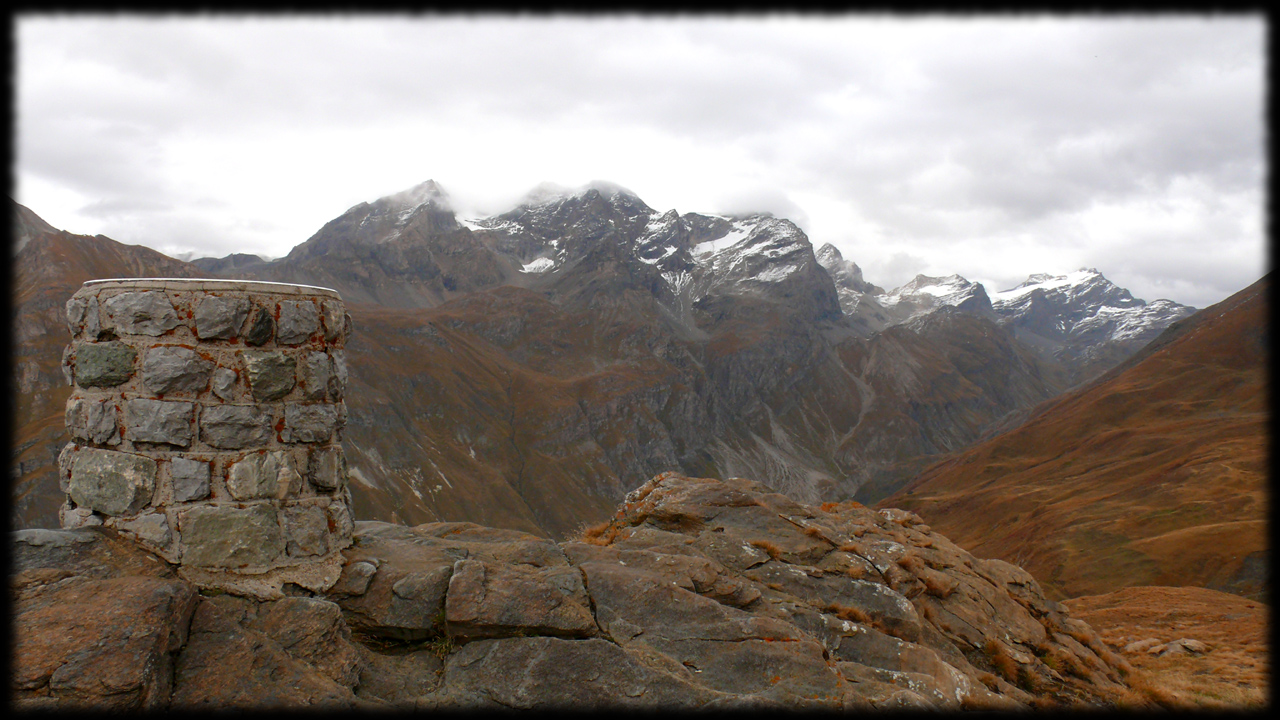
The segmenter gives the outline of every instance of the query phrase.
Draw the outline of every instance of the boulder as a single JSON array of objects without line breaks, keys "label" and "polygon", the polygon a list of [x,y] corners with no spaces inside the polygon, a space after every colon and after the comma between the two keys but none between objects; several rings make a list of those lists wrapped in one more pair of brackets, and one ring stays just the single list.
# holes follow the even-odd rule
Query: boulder
[{"label": "boulder", "polygon": [[357,699],[349,687],[292,655],[267,633],[245,627],[236,621],[234,613],[205,598],[198,606],[191,621],[190,639],[177,659],[170,708],[176,710],[282,709],[306,707],[312,709],[349,709],[358,705]]},{"label": "boulder", "polygon": [[571,567],[555,566],[538,568],[520,565],[510,565],[467,559],[454,563],[446,595],[445,616],[449,636],[467,638],[500,637],[519,633],[569,637],[583,637],[595,634],[597,629],[579,569]]},{"label": "boulder", "polygon": [[193,587],[178,579],[166,563],[110,530],[90,528],[74,530],[27,529],[12,533],[13,561],[10,578],[13,625],[11,696],[17,709],[50,709],[79,708],[134,712],[168,707],[175,653],[186,640],[189,622],[198,597]]},{"label": "boulder", "polygon": [[601,639],[574,640],[548,637],[532,637],[476,641],[468,644],[449,658],[440,691],[418,700],[418,709],[511,709],[696,708],[720,696],[670,673],[653,669],[614,644]]}]

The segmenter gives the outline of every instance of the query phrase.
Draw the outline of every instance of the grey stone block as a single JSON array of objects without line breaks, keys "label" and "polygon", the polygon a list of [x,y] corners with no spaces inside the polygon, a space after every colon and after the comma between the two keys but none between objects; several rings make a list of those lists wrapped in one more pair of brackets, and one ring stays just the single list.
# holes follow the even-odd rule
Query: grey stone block
[{"label": "grey stone block", "polygon": [[344,350],[338,349],[330,352],[331,359],[333,364],[333,371],[330,377],[329,384],[329,391],[331,398],[335,401],[340,401],[343,399],[348,378],[348,373]]},{"label": "grey stone block", "polygon": [[246,298],[207,296],[202,298],[195,311],[196,334],[200,339],[229,339],[237,336],[248,315],[249,303]]},{"label": "grey stone block", "polygon": [[185,447],[190,445],[193,436],[194,404],[189,402],[164,401],[143,399],[128,400],[125,407],[125,424],[127,437],[134,442],[162,443]]},{"label": "grey stone block", "polygon": [[141,375],[143,384],[154,393],[163,394],[181,391],[199,392],[207,388],[214,365],[211,361],[204,359],[192,349],[179,346],[157,346],[147,351],[143,362]]},{"label": "grey stone block", "polygon": [[247,345],[261,346],[270,340],[274,332],[275,324],[271,312],[267,309],[260,306],[255,306],[250,321],[249,329],[245,332],[244,339]]},{"label": "grey stone block", "polygon": [[328,552],[328,523],[329,519],[324,507],[314,504],[296,505],[283,509],[287,541],[286,550],[289,556],[298,557],[324,555]]},{"label": "grey stone block", "polygon": [[296,495],[301,486],[301,477],[293,457],[290,453],[282,451],[270,451],[249,455],[232,465],[228,473],[226,485],[229,492],[236,500],[244,500],[273,498],[282,499],[291,495]]},{"label": "grey stone block", "polygon": [[67,323],[70,334],[74,336],[79,333],[84,321],[84,318],[88,303],[88,298],[81,296],[73,296],[65,305]]},{"label": "grey stone block", "polygon": [[62,447],[56,460],[59,474],[59,483],[60,491],[64,493],[69,492],[69,479],[72,466],[76,453],[79,449],[78,445],[69,442]]},{"label": "grey stone block", "polygon": [[116,445],[121,442],[118,425],[118,412],[113,399],[101,399],[97,400],[73,397],[68,399],[65,414],[65,423],[69,432],[73,437],[98,444]]},{"label": "grey stone block", "polygon": [[83,332],[86,338],[95,339],[100,331],[98,304],[96,297],[88,296],[74,296],[66,303],[66,314],[68,327],[73,337]]},{"label": "grey stone block", "polygon": [[332,361],[327,353],[321,352],[312,352],[304,354],[303,362],[298,366],[298,374],[303,390],[303,398],[310,400],[323,400],[327,398],[330,379],[332,372]]},{"label": "grey stone block", "polygon": [[60,367],[65,381],[68,386],[74,385],[74,362],[73,347],[69,345],[64,347]]},{"label": "grey stone block", "polygon": [[173,491],[173,501],[178,502],[184,502],[202,499],[208,496],[210,492],[210,466],[207,462],[182,458],[174,458],[169,462],[170,475]]},{"label": "grey stone block", "polygon": [[68,493],[77,506],[90,509],[106,515],[122,515],[136,512],[147,505],[154,491],[157,466],[154,460],[140,455],[81,447],[75,452],[71,468]]},{"label": "grey stone block", "polygon": [[336,539],[350,539],[354,531],[354,519],[351,513],[351,498],[349,489],[344,490],[342,499],[333,501],[328,505],[327,510],[334,527],[333,534]]},{"label": "grey stone block", "polygon": [[330,300],[324,300],[321,305],[322,309],[321,315],[324,328],[324,337],[327,342],[334,342],[343,332],[345,320],[345,312],[342,303]]},{"label": "grey stone block", "polygon": [[200,421],[200,438],[206,443],[219,449],[239,449],[264,445],[272,438],[271,414],[267,409],[249,405],[207,405],[202,407]]},{"label": "grey stone block", "polygon": [[97,339],[103,330],[100,314],[100,306],[96,297],[92,297],[88,299],[86,310],[84,314],[83,337],[90,339]]},{"label": "grey stone block", "polygon": [[159,336],[177,327],[180,323],[173,306],[164,292],[154,291],[127,292],[116,295],[104,301],[107,312],[118,331],[125,334],[134,334]]},{"label": "grey stone block", "polygon": [[125,382],[132,376],[136,351],[133,347],[118,341],[100,343],[77,343],[75,347],[75,367],[74,376],[80,387],[107,387],[119,385]]},{"label": "grey stone block", "polygon": [[329,492],[341,488],[345,482],[347,469],[344,453],[341,446],[335,445],[314,450],[311,455],[308,475],[308,479],[314,487],[323,492]]},{"label": "grey stone block", "polygon": [[338,416],[335,406],[327,404],[318,404],[306,405],[288,402],[285,406],[285,421],[281,439],[286,442],[328,442],[338,424]]},{"label": "grey stone block", "polygon": [[183,548],[181,558],[183,564],[199,566],[238,569],[250,566],[269,566],[284,552],[284,543],[276,509],[268,503],[258,503],[245,507],[222,505],[193,507],[180,513],[179,526]]},{"label": "grey stone block", "polygon": [[276,339],[279,344],[294,345],[304,342],[320,328],[320,320],[318,311],[314,303],[308,300],[301,301],[280,301],[279,306],[279,321],[276,333]]},{"label": "grey stone block", "polygon": [[99,526],[103,525],[102,517],[96,514],[89,508],[72,506],[70,502],[65,502],[59,509],[59,519],[60,527],[67,530],[85,527]]},{"label": "grey stone block", "polygon": [[241,355],[252,394],[255,400],[262,401],[276,400],[288,394],[295,385],[296,359],[282,352],[243,351]]},{"label": "grey stone block", "polygon": [[166,516],[162,513],[153,512],[140,515],[135,518],[117,520],[112,525],[117,529],[133,535],[146,543],[158,548],[167,549],[171,547],[173,542],[173,533]]},{"label": "grey stone block", "polygon": [[234,398],[234,388],[237,376],[234,370],[220,367],[213,372],[212,379],[212,391],[214,395],[226,402],[231,402]]}]

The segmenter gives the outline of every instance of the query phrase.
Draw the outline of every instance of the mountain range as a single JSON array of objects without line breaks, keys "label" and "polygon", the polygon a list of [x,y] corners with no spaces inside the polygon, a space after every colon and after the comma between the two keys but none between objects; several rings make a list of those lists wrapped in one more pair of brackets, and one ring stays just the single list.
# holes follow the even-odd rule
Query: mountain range
[{"label": "mountain range", "polygon": [[939,455],[966,447],[1009,418],[1112,366],[1192,309],[1165,301],[1142,303],[1092,270],[1057,278],[1033,276],[1021,287],[993,295],[962,278],[918,278],[890,292],[864,281],[860,269],[829,245],[816,251],[796,224],[764,214],[726,216],[653,210],[630,191],[602,182],[574,190],[541,187],[512,210],[486,218],[459,218],[440,186],[430,180],[406,191],[351,207],[279,260],[243,254],[181,262],[144,248],[53,230],[28,209],[13,205],[23,244],[17,249],[18,437],[14,462],[16,526],[52,526],[60,495],[53,480],[65,397],[57,362],[66,339],[59,306],[86,278],[123,276],[227,277],[322,285],[340,291],[354,319],[347,444],[358,516],[412,523],[461,519],[558,537],[608,514],[626,492],[663,470],[713,477],[751,476],[801,501],[878,500],[897,490]]},{"label": "mountain range", "polygon": [[934,464],[883,504],[916,511],[961,545],[985,557],[999,557],[1029,569],[1055,598],[1099,594],[1130,586],[1193,584],[1256,599],[1266,599],[1269,575],[1267,451],[1268,447],[1267,354],[1269,275],[1227,299],[1174,324],[1130,358],[1093,381],[1038,406],[1022,424]]}]

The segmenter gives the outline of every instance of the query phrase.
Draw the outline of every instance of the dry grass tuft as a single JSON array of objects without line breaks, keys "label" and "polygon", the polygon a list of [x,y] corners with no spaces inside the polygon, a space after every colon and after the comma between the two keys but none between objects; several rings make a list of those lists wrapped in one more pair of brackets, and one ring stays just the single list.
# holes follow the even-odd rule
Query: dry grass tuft
[{"label": "dry grass tuft", "polygon": [[869,625],[874,625],[873,619],[865,612],[858,608],[836,604],[837,603],[829,603],[823,608],[829,613],[843,620]]},{"label": "dry grass tuft", "polygon": [[804,534],[819,540],[825,540],[827,539],[822,531],[817,528],[813,527],[808,527],[804,530]]},{"label": "dry grass tuft", "polygon": [[908,553],[896,559],[896,563],[901,567],[914,575],[918,575],[924,568],[924,564],[919,557],[913,554]]},{"label": "dry grass tuft", "polygon": [[1019,668],[1016,662],[1005,650],[1002,644],[993,638],[988,640],[982,647],[984,653],[996,671],[1007,681],[1013,684],[1019,684]]},{"label": "dry grass tuft", "polygon": [[867,573],[864,567],[860,565],[853,565],[845,570],[845,574],[852,579],[861,579],[865,578]]},{"label": "dry grass tuft", "polygon": [[754,540],[749,542],[749,545],[765,551],[772,559],[779,560],[783,552],[776,544],[766,540]]},{"label": "dry grass tuft", "polygon": [[587,544],[601,546],[607,546],[613,543],[623,528],[611,520],[591,526],[584,526],[570,539]]},{"label": "dry grass tuft", "polygon": [[1141,696],[1166,708],[1186,708],[1189,704],[1177,693],[1152,680],[1150,676],[1145,673],[1140,673],[1128,678],[1128,685]]}]

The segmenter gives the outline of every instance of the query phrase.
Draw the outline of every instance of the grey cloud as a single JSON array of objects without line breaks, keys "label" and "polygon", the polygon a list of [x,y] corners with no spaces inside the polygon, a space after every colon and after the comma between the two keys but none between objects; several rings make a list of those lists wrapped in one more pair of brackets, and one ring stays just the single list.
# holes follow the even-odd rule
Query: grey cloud
[{"label": "grey cloud", "polygon": [[[166,164],[168,145],[194,138],[256,137],[289,128],[331,131],[347,145],[315,149],[333,156],[335,177],[380,128],[429,126],[441,147],[474,142],[475,163],[492,165],[495,176],[512,178],[524,156],[554,158],[578,149],[556,143],[598,142],[591,169],[547,167],[539,179],[604,178],[639,188],[644,181],[615,171],[638,154],[663,154],[672,176],[704,171],[672,148],[693,146],[730,157],[745,176],[716,176],[724,211],[768,210],[808,228],[808,217],[792,198],[815,194],[838,201],[889,241],[872,257],[854,257],[876,283],[901,282],[924,268],[966,261],[954,248],[972,238],[1039,237],[1035,242],[1072,246],[1086,264],[1139,268],[1145,261],[1130,248],[1095,248],[1073,235],[1072,218],[1096,206],[1159,203],[1177,182],[1200,181],[1217,194],[1243,194],[1261,187],[1264,23],[1259,18],[771,18],[636,19],[616,18],[224,18],[205,20],[122,18],[18,19],[18,170],[95,199],[82,212],[114,222],[122,239],[184,232],[210,243],[261,242],[270,219],[235,227],[195,208]],[[414,178],[436,177],[458,198],[493,211],[517,190],[459,187],[436,167],[414,167]],[[1195,232],[1168,238],[1161,278],[1198,273]],[[1228,242],[1256,248],[1261,229],[1218,219],[1202,231]],[[486,144],[515,127],[544,146],[497,156]],[[332,218],[345,207],[307,209],[310,216]],[[1212,269],[1214,288],[1238,276]],[[193,213],[192,227],[180,229],[179,212]],[[350,189],[363,200],[387,193]],[[249,173],[256,159],[236,158]]]}]

